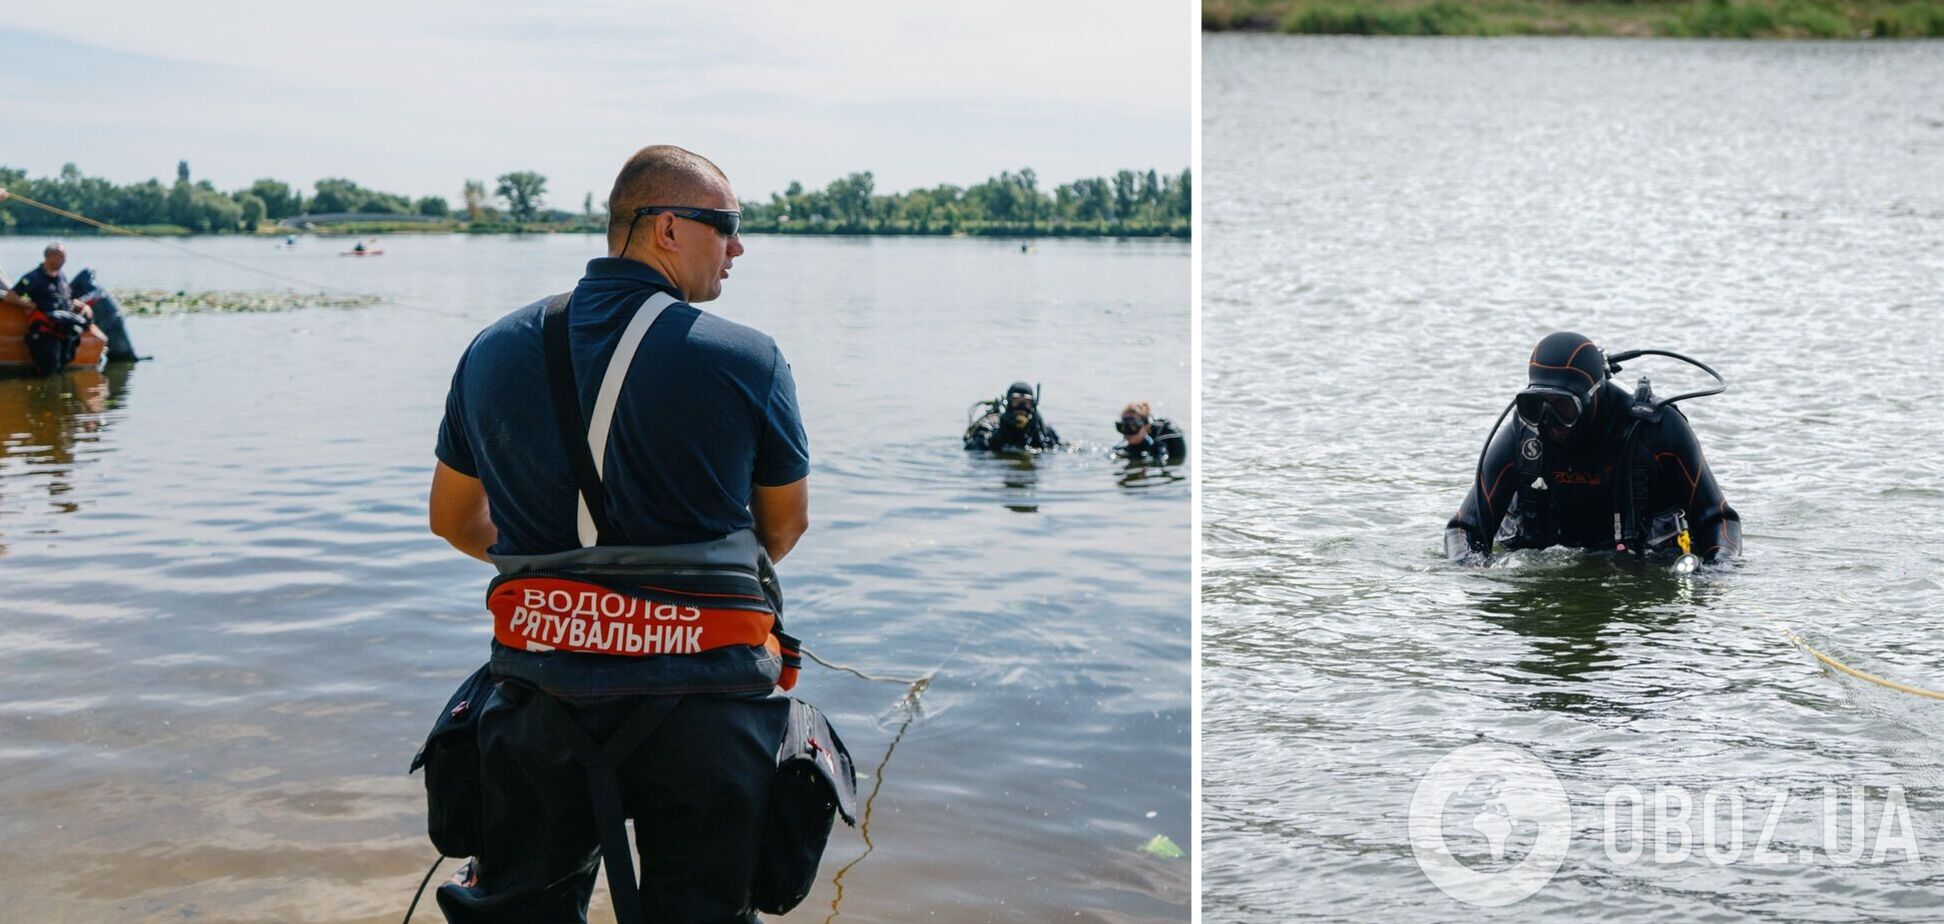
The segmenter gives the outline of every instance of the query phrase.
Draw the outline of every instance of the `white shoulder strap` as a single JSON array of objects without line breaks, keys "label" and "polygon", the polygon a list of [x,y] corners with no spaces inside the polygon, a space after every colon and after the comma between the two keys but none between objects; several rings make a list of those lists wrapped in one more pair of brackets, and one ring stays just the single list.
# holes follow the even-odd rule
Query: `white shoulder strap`
[{"label": "white shoulder strap", "polygon": [[[604,474],[604,465],[612,418],[622,385],[645,334],[667,307],[679,301],[665,292],[657,291],[639,307],[625,329],[605,370],[591,415],[587,439],[597,478]],[[584,497],[577,492],[577,531],[582,548],[597,545],[598,534]]]}]

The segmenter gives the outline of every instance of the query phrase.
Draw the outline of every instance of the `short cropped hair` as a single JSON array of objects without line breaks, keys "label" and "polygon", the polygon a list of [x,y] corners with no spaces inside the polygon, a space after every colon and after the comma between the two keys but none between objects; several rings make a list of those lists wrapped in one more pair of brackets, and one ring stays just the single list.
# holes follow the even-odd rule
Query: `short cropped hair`
[{"label": "short cropped hair", "polygon": [[609,221],[607,233],[610,247],[620,246],[635,217],[634,211],[642,206],[700,204],[693,202],[718,181],[726,184],[727,178],[720,168],[704,157],[674,145],[652,145],[636,151],[624,165],[616,178],[608,200]]},{"label": "short cropped hair", "polygon": [[57,252],[65,252],[65,248],[61,241],[52,241],[47,244],[42,252],[44,256],[50,255]]}]

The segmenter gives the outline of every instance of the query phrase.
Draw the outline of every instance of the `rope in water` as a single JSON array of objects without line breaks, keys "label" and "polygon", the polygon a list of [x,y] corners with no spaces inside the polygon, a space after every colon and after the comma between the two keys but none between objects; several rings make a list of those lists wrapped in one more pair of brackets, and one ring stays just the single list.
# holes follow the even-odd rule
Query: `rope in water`
[{"label": "rope in water", "polygon": [[915,692],[921,692],[930,682],[937,673],[937,669],[919,678],[909,678],[874,675],[857,668],[828,661],[807,648],[799,647],[801,653],[823,667],[851,674],[867,681],[903,684],[917,688]]},{"label": "rope in water", "polygon": [[1881,677],[1858,669],[1845,664],[1815,648],[1791,629],[1785,626],[1782,631],[1792,643],[1829,668],[1858,679],[1904,693],[1944,701],[1944,693],[1918,687]]},{"label": "rope in water", "polygon": [[[272,278],[346,296],[365,298],[369,294],[340,287],[319,283],[186,247],[153,235],[101,221],[0,188],[0,201],[17,201],[32,207],[108,232],[136,238],[188,254],[217,262]],[[405,302],[387,298],[388,302],[404,308],[452,317],[466,317],[460,313]]]},{"label": "rope in water", "polygon": [[835,893],[830,904],[830,911],[822,924],[831,924],[841,913],[841,905],[845,897],[844,879],[849,872],[876,850],[870,835],[873,807],[882,787],[887,769],[893,755],[920,713],[920,699],[932,681],[963,646],[962,639],[933,669],[917,679],[879,676],[848,666],[827,661],[805,648],[798,649],[805,655],[826,668],[851,674],[867,681],[906,684],[908,689],[897,705],[904,713],[903,719],[873,771],[873,785],[865,800],[859,819],[858,831],[867,848],[858,856],[837,870],[831,880]]}]

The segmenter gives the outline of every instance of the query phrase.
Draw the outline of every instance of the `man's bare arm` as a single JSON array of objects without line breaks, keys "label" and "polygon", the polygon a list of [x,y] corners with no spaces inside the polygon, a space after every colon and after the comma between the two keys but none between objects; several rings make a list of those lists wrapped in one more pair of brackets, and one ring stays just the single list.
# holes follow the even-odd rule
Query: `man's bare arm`
[{"label": "man's bare arm", "polygon": [[489,503],[481,482],[440,462],[436,466],[429,499],[429,523],[431,531],[465,554],[483,561],[490,561],[487,551],[497,539],[497,529],[491,521]]},{"label": "man's bare arm", "polygon": [[755,486],[752,493],[750,509],[755,522],[755,531],[773,562],[780,562],[796,544],[808,527],[808,498],[807,477],[790,484],[776,487]]}]

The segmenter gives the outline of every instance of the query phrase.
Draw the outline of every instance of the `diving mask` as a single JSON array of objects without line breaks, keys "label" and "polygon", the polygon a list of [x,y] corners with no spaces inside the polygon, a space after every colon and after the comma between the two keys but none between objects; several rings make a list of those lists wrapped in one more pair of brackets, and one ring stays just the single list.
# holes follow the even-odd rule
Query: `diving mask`
[{"label": "diving mask", "polygon": [[1542,385],[1534,385],[1519,393],[1515,398],[1516,413],[1520,422],[1534,429],[1541,429],[1549,425],[1571,428],[1578,422],[1584,411],[1584,401],[1580,396],[1568,390]]}]

